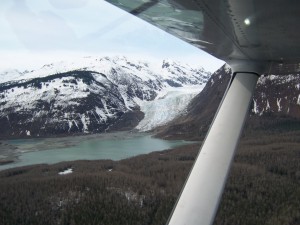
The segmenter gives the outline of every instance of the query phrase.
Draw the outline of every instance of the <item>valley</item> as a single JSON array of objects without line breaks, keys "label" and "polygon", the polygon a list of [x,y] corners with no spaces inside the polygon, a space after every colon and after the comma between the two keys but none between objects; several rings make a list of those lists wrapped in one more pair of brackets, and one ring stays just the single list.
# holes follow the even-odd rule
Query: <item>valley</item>
[{"label": "valley", "polygon": [[[171,150],[154,152],[118,161],[106,160],[86,160],[63,162],[52,165],[42,164],[0,171],[0,200],[0,220],[1,224],[73,224],[138,224],[165,224],[197,154],[200,144],[194,144],[175,148]],[[229,224],[249,225],[254,224],[280,225],[284,224],[297,225],[300,220],[300,206],[298,201],[300,197],[299,150],[300,146],[299,131],[281,133],[253,133],[243,137],[239,146],[214,225]]]},{"label": "valley", "polygon": [[[165,224],[197,154],[230,79],[231,69],[225,65],[211,75],[206,74],[196,81],[193,76],[201,73],[189,68],[193,75],[189,76],[185,67],[166,61],[160,66],[160,76],[152,77],[153,73],[144,73],[147,64],[132,63],[124,59],[114,59],[123,66],[113,69],[109,66],[106,74],[81,65],[71,72],[62,62],[61,72],[48,76],[54,65],[48,64],[46,72],[28,72],[21,80],[15,73],[13,82],[1,84],[2,95],[0,129],[2,155],[12,152],[16,152],[15,159],[12,154],[3,161],[4,166],[9,166],[18,156],[18,146],[12,143],[20,141],[27,143],[27,154],[55,152],[54,156],[59,155],[60,146],[72,148],[97,141],[117,142],[121,139],[140,138],[149,138],[150,133],[144,134],[138,131],[150,131],[158,138],[172,140],[190,140],[198,142],[180,146],[169,144],[160,149],[154,149],[155,144],[147,142],[137,145],[136,153],[127,156],[98,158],[90,152],[91,157],[72,158],[49,162],[43,161],[37,165],[25,165],[0,171],[0,212],[1,224],[150,224]],[[290,75],[286,77],[272,75],[260,77],[243,133],[214,225],[243,224],[296,225],[300,223],[300,189],[299,162],[300,134],[299,75]],[[28,104],[26,96],[19,95],[20,88],[29,93],[39,93],[43,102]],[[30,143],[31,137],[38,137],[36,148]],[[39,151],[45,146],[54,146],[58,149]],[[73,87],[78,91],[78,95],[67,94]],[[101,59],[107,65],[112,65],[113,59]],[[58,92],[49,88],[56,83]],[[137,139],[128,145],[136,145]],[[144,145],[151,148],[144,151]],[[37,118],[31,115],[44,115]],[[121,142],[123,148],[127,145]],[[105,99],[106,94],[111,97]]]},{"label": "valley", "polygon": [[[129,130],[134,129],[144,117],[144,113],[141,109],[139,104],[150,102],[159,98],[169,90],[183,88],[188,97],[188,91],[192,90],[193,94],[186,99],[186,105],[195,95],[194,87],[198,87],[198,94],[212,74],[199,67],[195,68],[169,60],[165,60],[157,65],[146,62],[133,60],[122,57],[108,58],[110,57],[96,58],[87,57],[76,61],[64,61],[54,64],[46,65],[39,69],[21,73],[17,76],[8,72],[0,74],[4,78],[0,84],[0,139],[13,138],[67,136]],[[171,119],[180,113],[178,109]]]}]

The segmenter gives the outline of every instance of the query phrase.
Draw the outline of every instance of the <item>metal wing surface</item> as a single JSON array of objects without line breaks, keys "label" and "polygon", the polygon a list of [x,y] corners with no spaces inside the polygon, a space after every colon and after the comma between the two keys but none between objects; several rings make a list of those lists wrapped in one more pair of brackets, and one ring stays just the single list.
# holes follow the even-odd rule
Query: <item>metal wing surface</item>
[{"label": "metal wing surface", "polygon": [[203,0],[106,0],[109,2],[127,11],[185,41],[225,61],[230,64],[235,64],[240,60],[244,60],[258,62],[263,65],[265,73],[273,73],[277,74],[296,73],[300,71],[300,30],[298,24],[300,20],[300,1],[294,0],[283,1],[279,0]]}]

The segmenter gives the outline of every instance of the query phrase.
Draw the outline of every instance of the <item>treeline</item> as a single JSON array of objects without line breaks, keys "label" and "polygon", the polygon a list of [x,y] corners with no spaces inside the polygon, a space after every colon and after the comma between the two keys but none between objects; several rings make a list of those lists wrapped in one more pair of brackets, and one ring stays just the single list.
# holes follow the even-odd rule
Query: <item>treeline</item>
[{"label": "treeline", "polygon": [[[82,224],[129,225],[166,224],[173,207],[198,151],[200,143],[171,150],[153,153],[115,162],[108,160],[66,162],[49,166],[45,165],[32,166],[12,169],[0,172],[0,224],[7,225],[56,224],[73,225]],[[270,224],[275,225],[295,225],[300,224],[300,140],[300,131],[269,133],[265,135],[259,132],[251,132],[243,138],[238,150],[214,225],[221,225],[233,224],[238,225]],[[58,175],[58,173],[70,168],[74,169],[74,173],[66,175]]]}]

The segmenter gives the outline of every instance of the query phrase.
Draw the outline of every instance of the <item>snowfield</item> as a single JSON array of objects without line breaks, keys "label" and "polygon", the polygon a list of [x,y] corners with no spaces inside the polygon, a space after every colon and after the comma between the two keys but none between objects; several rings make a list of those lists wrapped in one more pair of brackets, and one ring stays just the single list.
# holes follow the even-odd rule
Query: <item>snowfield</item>
[{"label": "snowfield", "polygon": [[[1,78],[0,83],[3,83],[11,81],[28,80],[35,78],[40,78],[55,74],[68,72],[76,70],[87,71],[87,70],[105,74],[109,74],[109,78],[113,78],[116,73],[120,72],[128,74],[134,74],[135,77],[144,81],[153,80],[153,78],[161,77],[165,79],[169,79],[173,78],[175,81],[178,75],[186,75],[190,81],[197,83],[200,77],[194,75],[199,73],[210,75],[210,73],[204,70],[203,67],[193,68],[186,64],[182,64],[171,60],[164,60],[162,65],[155,63],[147,62],[140,60],[135,60],[129,59],[123,56],[107,57],[102,57],[100,58],[87,56],[76,60],[68,61],[62,61],[45,65],[39,69],[20,72],[16,70],[12,70],[0,72],[0,76]],[[114,68],[115,73],[111,73],[113,68]]]}]

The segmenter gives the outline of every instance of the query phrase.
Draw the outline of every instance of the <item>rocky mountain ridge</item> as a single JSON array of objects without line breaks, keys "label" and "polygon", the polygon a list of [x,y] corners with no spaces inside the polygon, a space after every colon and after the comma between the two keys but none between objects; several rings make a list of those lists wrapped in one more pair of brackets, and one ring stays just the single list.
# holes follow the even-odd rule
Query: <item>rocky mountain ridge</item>
[{"label": "rocky mountain ridge", "polygon": [[[258,129],[262,129],[267,131],[271,131],[275,129],[300,129],[300,74],[292,74],[290,75],[263,75],[259,78],[250,108],[249,117],[246,124],[246,128]],[[176,118],[167,124],[155,129],[159,137],[168,138],[178,138],[195,139],[204,138],[207,132],[224,94],[232,74],[231,70],[226,64],[217,71],[213,73],[202,92],[192,99],[189,104],[184,115],[179,118]]]},{"label": "rocky mountain ridge", "polygon": [[163,61],[158,67],[146,62],[133,61],[123,57],[107,58],[94,58],[88,57],[75,62],[64,62],[46,65],[35,71],[26,71],[18,75],[16,71],[9,77],[10,73],[2,73],[3,77],[0,87],[0,136],[4,138],[9,137],[29,137],[60,135],[70,135],[78,133],[89,133],[131,129],[135,127],[144,116],[139,107],[140,102],[153,100],[158,97],[169,88],[196,86],[205,84],[211,74],[202,68],[194,68],[167,60]]}]

